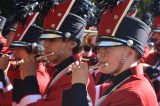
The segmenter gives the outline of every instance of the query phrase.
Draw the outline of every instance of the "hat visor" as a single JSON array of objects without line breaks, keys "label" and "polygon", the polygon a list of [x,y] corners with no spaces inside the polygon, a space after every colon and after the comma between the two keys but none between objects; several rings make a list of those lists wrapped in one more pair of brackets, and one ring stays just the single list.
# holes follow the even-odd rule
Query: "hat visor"
[{"label": "hat visor", "polygon": [[101,37],[97,40],[96,45],[98,47],[112,47],[119,46],[126,45],[127,41],[125,40],[113,37]]},{"label": "hat visor", "polygon": [[26,43],[25,43],[14,41],[16,42],[12,42],[9,47],[11,48],[20,47],[25,47],[30,46]]},{"label": "hat visor", "polygon": [[48,39],[61,38],[63,36],[56,34],[42,34],[39,39],[41,40]]},{"label": "hat visor", "polygon": [[97,42],[96,45],[98,47],[112,47],[125,45],[123,43],[112,41],[99,41],[101,42]]}]

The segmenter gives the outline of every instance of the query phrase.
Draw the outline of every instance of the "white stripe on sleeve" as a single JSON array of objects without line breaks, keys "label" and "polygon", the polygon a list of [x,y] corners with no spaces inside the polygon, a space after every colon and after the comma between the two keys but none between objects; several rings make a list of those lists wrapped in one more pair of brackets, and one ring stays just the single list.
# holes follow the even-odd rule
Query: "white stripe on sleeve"
[{"label": "white stripe on sleeve", "polygon": [[23,97],[19,103],[19,106],[26,106],[27,105],[35,102],[42,98],[42,96],[38,94],[34,94],[36,95],[30,95]]}]

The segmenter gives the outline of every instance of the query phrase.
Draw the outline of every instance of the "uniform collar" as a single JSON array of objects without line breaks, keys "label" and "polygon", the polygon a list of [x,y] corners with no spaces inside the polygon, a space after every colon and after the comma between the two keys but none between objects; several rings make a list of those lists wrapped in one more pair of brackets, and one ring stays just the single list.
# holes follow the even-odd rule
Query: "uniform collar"
[{"label": "uniform collar", "polygon": [[113,85],[117,85],[118,84],[127,78],[132,75],[131,70],[129,69],[125,71],[116,76],[111,76],[111,80],[113,84]]},{"label": "uniform collar", "polygon": [[106,90],[105,95],[107,95],[111,93],[115,90],[119,88],[123,82],[129,78],[130,78],[131,75],[142,75],[143,73],[143,68],[141,64],[138,65],[123,72],[116,76],[111,76],[111,77],[112,84],[109,89],[107,89],[107,92]]},{"label": "uniform collar", "polygon": [[76,56],[71,56],[69,57],[63,61],[59,64],[55,66],[56,71],[60,72],[61,71],[64,69],[77,60],[78,59],[74,57]]},{"label": "uniform collar", "polygon": [[144,75],[143,68],[143,66],[140,62],[138,65],[130,69],[133,75]]},{"label": "uniform collar", "polygon": [[138,64],[138,65],[127,70],[123,72],[116,76],[111,76],[111,81],[112,79],[113,84],[115,84],[119,83],[128,77],[132,75],[143,75],[144,74],[143,70],[143,66],[140,64]]},{"label": "uniform collar", "polygon": [[111,79],[112,85],[108,88],[104,94],[105,95],[107,95],[113,92],[117,89],[118,89],[118,88],[121,84],[121,83],[131,76],[132,74],[130,69],[129,69],[125,71],[116,76],[112,76],[110,77]]}]

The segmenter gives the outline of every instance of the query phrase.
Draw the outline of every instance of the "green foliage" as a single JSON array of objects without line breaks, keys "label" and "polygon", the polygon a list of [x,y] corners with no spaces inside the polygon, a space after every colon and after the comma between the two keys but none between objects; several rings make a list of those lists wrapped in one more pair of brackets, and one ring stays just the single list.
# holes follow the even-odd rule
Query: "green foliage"
[{"label": "green foliage", "polygon": [[[151,2],[154,0],[141,0],[137,8],[138,8],[138,12],[137,17],[142,17],[143,14],[147,12],[151,12],[151,6],[150,8],[151,4]],[[93,2],[99,1],[97,0],[90,0]]]},{"label": "green foliage", "polygon": [[141,0],[138,6],[138,12],[137,16],[140,17],[142,17],[143,14],[147,12],[150,12],[151,14],[151,4],[152,0]]}]

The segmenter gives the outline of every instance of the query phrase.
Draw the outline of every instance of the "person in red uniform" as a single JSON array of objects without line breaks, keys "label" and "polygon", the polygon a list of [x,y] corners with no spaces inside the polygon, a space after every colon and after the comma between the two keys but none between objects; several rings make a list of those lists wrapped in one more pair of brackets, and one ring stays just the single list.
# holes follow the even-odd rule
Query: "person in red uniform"
[{"label": "person in red uniform", "polygon": [[107,80],[108,80],[109,76],[109,75],[101,73],[97,68],[98,63],[97,56],[97,55],[93,47],[85,46],[83,46],[83,50],[81,54],[82,54],[81,62],[82,61],[83,62],[87,62],[89,67],[89,71],[91,75],[92,74],[95,84],[95,85],[99,85],[103,83]]},{"label": "person in red uniform", "polygon": [[[16,64],[13,64],[13,65],[17,65],[16,66],[17,67],[13,66],[18,69],[18,71],[20,74],[19,80],[21,76],[21,72],[23,72],[23,71],[20,67],[19,69],[20,62],[17,66],[18,63],[19,62],[23,60],[23,58],[26,58],[30,56],[35,56],[35,57],[42,54],[43,50],[43,48],[38,44],[37,43],[38,40],[42,32],[42,29],[39,27],[35,25],[32,25],[28,30],[24,37],[23,36],[22,40],[16,40],[11,43],[10,48],[12,49],[13,53],[15,59],[14,60],[18,62]],[[36,75],[38,81],[40,92],[43,95],[45,91],[48,81],[49,83],[50,77],[44,65],[40,60],[37,64],[37,68]],[[14,79],[19,79],[17,78],[12,78],[12,83]],[[12,70],[12,74],[14,73]],[[23,61],[22,63],[23,64]]]},{"label": "person in red uniform", "polygon": [[147,53],[146,52],[143,58],[145,64],[146,63],[150,65],[154,65],[154,66],[158,64],[159,63],[157,63],[160,57],[159,57],[160,55],[159,50],[160,52],[160,42],[159,44],[160,40],[160,8],[159,10],[160,6],[160,0],[154,0],[152,1],[151,10],[153,14],[152,31],[152,35],[150,39],[153,43],[154,41],[155,50],[153,50]]},{"label": "person in red uniform", "polygon": [[[33,45],[32,42],[36,42],[37,38],[30,37],[30,36],[34,36],[34,34],[36,34],[40,36],[40,32],[38,31],[42,30],[33,25],[34,33],[33,30],[28,30],[26,34],[25,35],[25,39],[24,39],[21,41],[13,41],[10,46],[10,50],[12,47],[12,49],[14,60],[10,60],[10,65],[8,66],[8,70],[7,72],[6,70],[4,75],[8,76],[10,82],[13,84],[14,79],[20,79],[20,71],[24,71],[20,69],[19,69],[18,65],[14,64],[17,62],[15,62],[16,60],[19,61],[25,57],[32,55],[36,55],[40,50],[40,46]],[[46,88],[48,81],[49,83],[50,77],[46,71],[45,66],[41,63],[39,63],[37,68],[36,77],[37,77],[40,91],[41,94],[43,95]],[[0,102],[1,105],[4,106],[11,106],[12,104],[12,91],[8,92],[5,92],[1,94],[2,100]],[[5,57],[1,57],[1,63],[3,67],[6,67],[9,58],[6,54]],[[1,68],[3,70],[7,68]],[[33,47],[34,46],[36,47]]]},{"label": "person in red uniform", "polygon": [[82,59],[81,57],[82,62],[87,62],[89,67],[89,71],[91,75],[92,74],[95,84],[95,85],[99,85],[103,83],[108,79],[109,75],[101,73],[97,68],[98,62],[97,58],[97,54],[95,50],[97,48],[93,47],[92,48],[92,44],[95,44],[96,36],[97,35],[88,34],[87,36],[86,34],[83,42],[83,46],[84,44],[83,49],[81,53],[82,57]]},{"label": "person in red uniform", "polygon": [[[154,45],[154,50],[152,50],[148,52],[146,52],[143,58],[145,64],[146,62],[147,64],[151,65],[146,68],[146,72],[150,73],[149,74],[149,77],[153,77],[151,78],[153,83],[153,84],[155,88],[156,94],[157,92],[158,101],[160,101],[160,73],[159,69],[160,71],[159,65],[160,67],[160,8],[159,10],[160,6],[160,0],[153,0],[152,3],[151,7],[154,18],[153,19],[152,31],[152,35],[150,41],[152,41]],[[153,76],[150,76],[151,75]]]},{"label": "person in red uniform", "polygon": [[[38,54],[36,53],[40,51],[39,50],[35,50],[36,48],[30,46],[32,46],[35,44],[29,45],[29,42],[18,41],[17,43],[17,41],[13,41],[10,46],[11,49],[12,47],[14,57],[17,62],[16,62],[12,64],[14,66],[11,66],[15,68],[13,69],[8,71],[8,75],[12,82],[13,84],[14,79],[18,79],[22,78],[21,76],[21,72],[23,72],[23,71],[20,67],[19,69],[19,64],[24,64],[23,63],[23,58],[26,58],[30,56],[30,55],[34,55],[34,56]],[[40,63],[37,63],[37,67],[36,78],[37,78],[40,91],[41,94],[43,95],[47,86],[48,81],[49,83],[50,77],[43,63],[42,62],[38,62]],[[20,75],[19,77],[17,76]],[[38,46],[37,47],[38,49]],[[22,60],[22,63],[21,62]]]},{"label": "person in red uniform", "polygon": [[[155,17],[154,16],[153,24],[152,37],[151,35],[150,41],[152,41],[154,45],[154,49],[152,50],[148,50],[147,52],[147,47],[146,47],[144,55],[142,59],[143,62],[145,63],[146,66],[145,67],[146,71],[145,71],[152,81],[153,84],[157,95],[158,101],[160,101],[160,78],[159,80],[160,74],[159,68],[160,64],[160,15],[156,14],[158,15]],[[146,64],[150,64],[148,65],[146,65]]]},{"label": "person in red uniform", "polygon": [[160,59],[159,55],[160,57],[160,23],[159,19],[160,21],[160,16],[158,16],[154,18],[153,24],[153,28],[152,35],[150,39],[154,44],[155,48],[155,49],[150,51],[146,51],[145,56],[144,54],[142,61],[143,59],[143,62],[148,64],[151,65],[156,65],[156,62],[157,64],[159,57]]},{"label": "person in red uniform", "polygon": [[[50,63],[51,64],[55,64],[55,66],[53,70],[52,68],[53,73],[51,79],[45,92],[45,94],[43,97],[40,93],[38,84],[37,80],[35,76],[36,67],[36,63],[34,57],[31,56],[27,58],[24,58],[24,64],[21,64],[20,67],[23,71],[22,76],[23,80],[16,80],[14,84],[13,97],[14,102],[22,106],[22,105],[35,106],[37,105],[42,106],[61,106],[64,104],[68,104],[68,102],[64,100],[62,104],[62,93],[66,91],[65,90],[70,88],[71,86],[71,74],[69,74],[68,66],[74,62],[79,60],[76,55],[79,53],[79,50],[83,35],[86,24],[86,22],[80,17],[74,14],[71,13],[70,12],[64,20],[59,30],[44,29],[44,31],[40,39],[45,41],[44,42],[45,53],[47,56],[48,54],[47,59]],[[92,98],[89,101],[94,103],[94,83],[91,79],[88,82],[88,87],[87,87],[90,92],[89,93],[88,98]],[[70,99],[69,95],[68,94],[68,99]]]},{"label": "person in red uniform", "polygon": [[3,29],[6,22],[6,18],[2,16],[0,16],[0,50],[1,52],[5,51],[6,44],[7,42],[6,38],[3,37],[2,32]]},{"label": "person in red uniform", "polygon": [[[0,68],[2,71],[0,71],[0,84],[1,82],[0,87],[1,91],[0,96],[0,106],[10,106],[11,104],[11,95],[10,91],[12,90],[12,86],[9,80],[8,81],[7,73],[3,73],[3,70],[4,70],[9,67],[8,61],[9,63],[9,57],[7,55],[3,55],[3,53],[6,49],[6,44],[7,40],[2,36],[2,31],[6,21],[6,20],[7,19],[2,16],[0,16],[0,49],[1,53],[0,62]],[[7,102],[8,98],[6,98],[6,95],[10,95],[10,103]]]},{"label": "person in red uniform", "polygon": [[[98,48],[97,52],[99,63],[100,65],[101,63],[101,72],[109,74],[112,74],[112,79],[110,84],[103,94],[96,103],[96,106],[134,106],[158,106],[157,98],[154,90],[151,83],[148,78],[143,72],[143,67],[141,63],[140,64],[140,59],[142,56],[144,51],[144,47],[147,42],[149,36],[150,30],[148,26],[144,23],[138,19],[133,17],[127,17],[126,15],[122,21],[114,37],[110,36],[101,36],[97,39],[97,43],[96,45]],[[72,69],[72,87],[69,92],[72,92],[72,96],[73,100],[72,102],[73,106],[89,106],[87,102],[86,95],[86,91],[85,87],[87,80],[88,71],[88,67],[87,63],[80,63],[79,65],[75,64],[73,64],[70,68],[71,71]],[[77,96],[80,95],[82,96]]]}]

